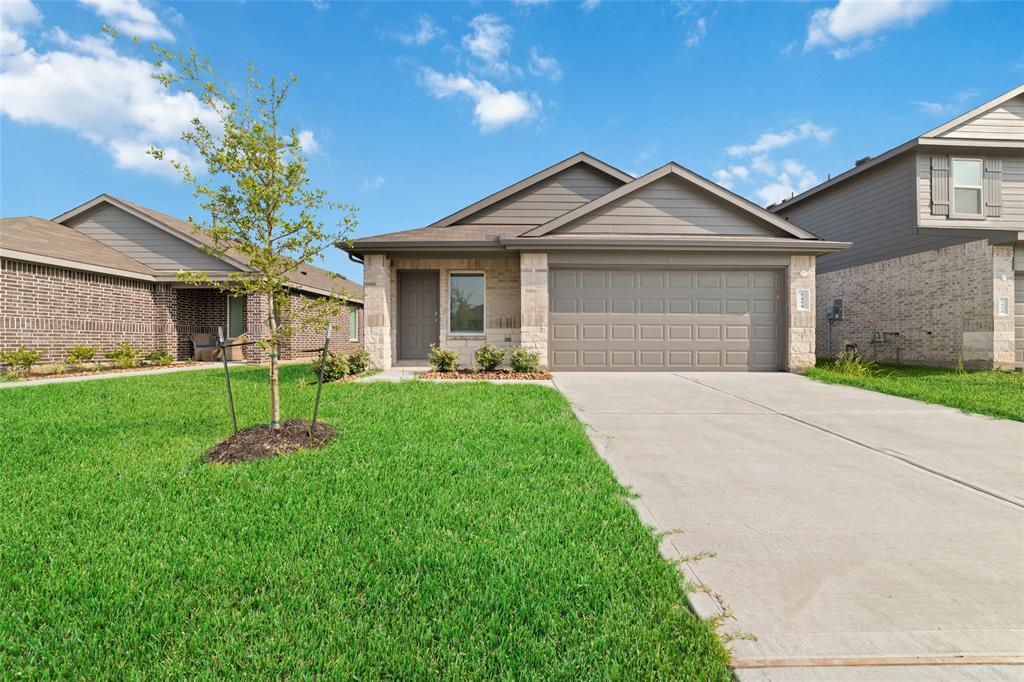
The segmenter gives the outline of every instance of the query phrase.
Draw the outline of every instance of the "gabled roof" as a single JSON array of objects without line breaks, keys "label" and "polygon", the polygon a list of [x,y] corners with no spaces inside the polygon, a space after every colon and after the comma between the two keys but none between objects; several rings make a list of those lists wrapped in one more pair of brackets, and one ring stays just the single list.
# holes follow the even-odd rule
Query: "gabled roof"
[{"label": "gabled roof", "polygon": [[33,216],[0,219],[0,255],[17,259],[75,269],[79,269],[138,279],[154,280],[156,273],[151,268],[88,236],[64,225]]},{"label": "gabled roof", "polygon": [[775,212],[789,208],[798,202],[826,189],[877,166],[905,152],[922,145],[939,145],[955,147],[984,146],[1015,146],[1009,141],[976,140],[966,139],[941,139],[941,135],[962,124],[1016,97],[1024,94],[1024,85],[1020,85],[1007,92],[921,135],[890,149],[803,192],[772,206],[768,210]]},{"label": "gabled roof", "polygon": [[625,197],[654,182],[666,177],[672,176],[696,186],[710,195],[738,210],[747,214],[761,222],[799,239],[817,239],[816,235],[806,231],[740,196],[673,162],[659,168],[536,228],[522,233],[521,237],[541,237],[621,198]]},{"label": "gabled roof", "polygon": [[[172,216],[108,194],[101,194],[93,199],[54,218],[53,223],[66,223],[105,204],[117,207],[149,224],[189,243],[198,248],[214,247],[213,240],[190,222]],[[340,286],[350,295],[350,300],[361,302],[363,293],[361,286],[342,276],[308,264],[303,264],[289,275],[289,281],[296,288],[318,294],[327,294]],[[243,271],[249,269],[247,257],[233,249],[227,249],[225,256],[215,255],[213,256]]]},{"label": "gabled roof", "polygon": [[434,223],[429,227],[445,227],[450,226],[507,198],[540,183],[565,170],[579,164],[586,165],[617,180],[621,183],[627,183],[633,180],[632,176],[584,152],[580,152],[480,200]]}]

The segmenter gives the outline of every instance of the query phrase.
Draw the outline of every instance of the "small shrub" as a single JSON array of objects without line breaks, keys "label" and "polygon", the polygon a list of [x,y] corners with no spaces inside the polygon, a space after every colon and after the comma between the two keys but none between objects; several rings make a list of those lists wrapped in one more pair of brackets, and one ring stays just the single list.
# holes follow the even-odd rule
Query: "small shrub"
[{"label": "small shrub", "polygon": [[458,357],[457,352],[451,349],[444,349],[436,345],[431,345],[428,356],[428,362],[435,372],[453,372],[458,370]]},{"label": "small shrub", "polygon": [[141,350],[133,347],[127,342],[123,342],[114,349],[105,354],[107,358],[111,361],[114,367],[119,368],[128,368],[135,367],[141,354]]},{"label": "small shrub", "polygon": [[66,360],[67,364],[73,367],[79,367],[94,360],[98,350],[94,347],[77,345],[70,348],[66,351]]},{"label": "small shrub", "polygon": [[519,373],[534,373],[540,371],[540,354],[519,346],[512,350],[510,356],[510,366],[513,371]]},{"label": "small shrub", "polygon": [[370,365],[370,357],[368,352],[363,349],[358,349],[347,357],[349,371],[351,374],[356,375],[362,374],[368,370]]},{"label": "small shrub", "polygon": [[314,375],[318,376],[322,382],[326,383],[340,380],[349,373],[349,367],[348,360],[345,355],[341,354],[328,353],[323,370],[323,376],[320,378],[321,358],[316,358],[312,364]]},{"label": "small shrub", "polygon": [[165,349],[150,351],[150,352],[146,354],[145,359],[147,363],[163,366],[170,365],[174,360],[173,356]]},{"label": "small shrub", "polygon": [[485,344],[477,349],[474,355],[477,365],[482,369],[486,371],[492,371],[496,369],[505,361],[507,350],[490,344]]},{"label": "small shrub", "polygon": [[866,377],[877,376],[880,372],[877,364],[873,361],[862,359],[854,348],[840,352],[832,362],[832,369],[837,372],[852,377]]},{"label": "small shrub", "polygon": [[16,350],[0,352],[0,363],[18,371],[27,373],[31,371],[32,367],[42,359],[42,352],[20,346]]}]

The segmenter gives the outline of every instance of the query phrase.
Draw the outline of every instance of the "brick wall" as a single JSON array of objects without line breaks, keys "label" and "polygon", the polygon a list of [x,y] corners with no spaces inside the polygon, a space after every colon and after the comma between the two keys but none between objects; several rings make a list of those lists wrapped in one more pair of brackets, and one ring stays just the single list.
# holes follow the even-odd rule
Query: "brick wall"
[{"label": "brick wall", "polygon": [[44,361],[63,361],[67,349],[75,345],[95,346],[102,353],[125,341],[146,351],[172,347],[173,331],[173,293],[168,285],[3,259],[0,263],[0,349],[7,350],[23,345],[44,352]]},{"label": "brick wall", "polygon": [[[333,353],[349,354],[362,347],[363,331],[363,313],[360,306],[354,304],[350,306],[357,310],[358,320],[357,339],[351,340],[350,333],[349,307],[345,308],[340,315],[331,319],[333,330],[329,348]],[[305,359],[312,358],[317,355],[299,351],[322,347],[325,332],[310,326],[296,328],[290,336],[282,342],[281,355],[282,360]],[[289,305],[293,311],[301,311],[303,305],[314,297],[310,295],[292,291]]]},{"label": "brick wall", "polygon": [[[861,356],[882,361],[954,366],[962,360],[966,367],[1013,367],[1013,316],[998,316],[995,311],[1000,297],[1014,298],[1012,246],[991,246],[985,239],[818,275],[817,346],[819,356],[827,356],[830,332],[823,310],[837,298],[843,298],[844,320],[832,323],[831,342],[833,356],[850,343],[856,344]],[[870,343],[885,332],[899,332],[899,337],[889,335],[886,343]]]},{"label": "brick wall", "polygon": [[192,356],[193,349],[190,335],[199,333],[212,334],[216,339],[219,327],[227,331],[227,295],[214,289],[190,288],[179,288],[175,290],[177,302],[177,317],[175,345],[178,359],[186,359]]}]

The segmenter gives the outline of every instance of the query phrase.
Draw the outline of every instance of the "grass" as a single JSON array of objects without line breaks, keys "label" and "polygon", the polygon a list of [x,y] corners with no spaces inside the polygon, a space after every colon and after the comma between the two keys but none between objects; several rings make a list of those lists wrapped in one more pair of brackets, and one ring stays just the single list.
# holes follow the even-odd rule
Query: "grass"
[{"label": "grass", "polygon": [[967,372],[943,368],[902,365],[875,365],[873,371],[858,373],[843,372],[833,363],[824,362],[806,372],[808,376],[826,382],[854,386],[931,403],[949,406],[968,412],[983,414],[995,417],[1024,421],[1024,374],[999,371],[977,371]]},{"label": "grass", "polygon": [[[397,679],[729,679],[726,656],[714,633],[686,608],[678,572],[657,553],[657,541],[640,521],[560,394],[539,386],[452,385],[421,382],[325,384],[321,417],[341,431],[339,439],[324,449],[228,467],[202,464],[202,452],[229,434],[223,383],[217,370],[3,389],[0,397],[0,669],[17,678],[108,678],[307,677]],[[240,427],[265,421],[267,375],[259,368],[232,369]],[[299,386],[307,366],[282,368],[284,417],[308,417],[315,386]]]}]

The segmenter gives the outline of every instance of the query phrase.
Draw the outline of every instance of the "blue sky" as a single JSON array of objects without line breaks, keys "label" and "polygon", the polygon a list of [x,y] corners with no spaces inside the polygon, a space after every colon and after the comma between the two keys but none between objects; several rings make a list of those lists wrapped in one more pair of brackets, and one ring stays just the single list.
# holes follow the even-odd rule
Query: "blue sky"
[{"label": "blue sky", "polygon": [[[844,170],[856,159],[894,146],[1024,81],[1024,3],[889,1],[665,3],[578,2],[468,3],[183,2],[161,4],[139,0],[90,0],[56,3],[4,0],[0,33],[0,213],[5,216],[32,214],[50,218],[104,191],[185,218],[196,210],[189,190],[142,153],[151,144],[175,146],[177,134],[196,111],[196,103],[166,94],[147,75],[148,42],[200,50],[228,78],[239,79],[249,59],[265,74],[296,73],[300,79],[288,103],[289,121],[309,143],[312,179],[336,200],[359,206],[359,236],[422,226],[582,149],[635,175],[674,160],[764,205]],[[142,47],[110,43],[97,29],[104,22],[142,39]],[[359,281],[361,270],[337,252],[322,263]]]}]

